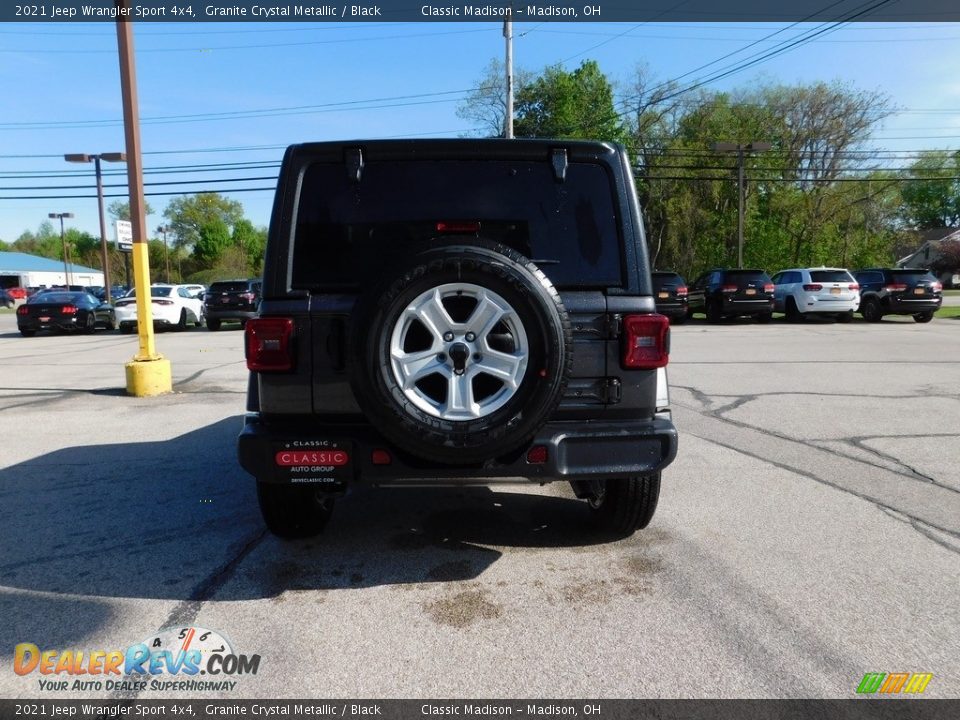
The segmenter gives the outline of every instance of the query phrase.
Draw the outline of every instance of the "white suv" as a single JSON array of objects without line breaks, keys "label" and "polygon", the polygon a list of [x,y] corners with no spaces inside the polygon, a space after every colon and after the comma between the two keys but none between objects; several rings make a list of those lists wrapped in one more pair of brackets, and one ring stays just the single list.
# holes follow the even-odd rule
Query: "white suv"
[{"label": "white suv", "polygon": [[774,290],[774,310],[785,313],[787,321],[799,321],[807,314],[832,314],[840,322],[849,322],[858,308],[860,301],[859,285],[846,268],[820,268],[794,269],[782,270],[773,276]]}]

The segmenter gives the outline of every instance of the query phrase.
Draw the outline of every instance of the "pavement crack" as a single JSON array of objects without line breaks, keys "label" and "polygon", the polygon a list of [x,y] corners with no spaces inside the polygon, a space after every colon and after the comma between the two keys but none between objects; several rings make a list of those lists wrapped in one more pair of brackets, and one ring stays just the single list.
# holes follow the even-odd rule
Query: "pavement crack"
[{"label": "pavement crack", "polygon": [[[918,533],[929,540],[953,553],[960,555],[960,546],[951,543],[939,537],[931,530],[932,526],[924,522],[911,517],[899,511],[894,511],[881,506],[880,510],[893,519],[909,526]],[[947,533],[952,537],[956,537],[960,541],[960,537],[953,533]],[[940,532],[945,532],[938,528],[934,528]]]}]

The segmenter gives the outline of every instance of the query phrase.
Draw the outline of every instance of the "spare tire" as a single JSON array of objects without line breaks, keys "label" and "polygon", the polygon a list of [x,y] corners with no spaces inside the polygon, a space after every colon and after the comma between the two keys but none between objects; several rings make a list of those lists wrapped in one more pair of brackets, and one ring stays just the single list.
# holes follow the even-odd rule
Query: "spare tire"
[{"label": "spare tire", "polygon": [[554,286],[533,262],[507,246],[470,237],[424,247],[360,299],[350,321],[351,385],[359,405],[375,428],[400,448],[427,460],[455,464],[475,464],[508,453],[527,443],[557,408],[566,387],[572,359],[571,321]]}]

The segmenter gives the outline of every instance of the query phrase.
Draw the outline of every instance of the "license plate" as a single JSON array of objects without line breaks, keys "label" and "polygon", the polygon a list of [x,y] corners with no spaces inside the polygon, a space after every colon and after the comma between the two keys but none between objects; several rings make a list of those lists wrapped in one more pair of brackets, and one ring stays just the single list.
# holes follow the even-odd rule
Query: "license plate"
[{"label": "license plate", "polygon": [[229,303],[229,298],[221,298],[219,302],[222,304],[226,304]]},{"label": "license plate", "polygon": [[39,321],[43,323],[49,322],[51,318],[48,316],[43,316],[38,318]]},{"label": "license plate", "polygon": [[914,289],[914,294],[917,295],[924,295],[925,293],[925,289],[921,287],[918,287]]},{"label": "license plate", "polygon": [[830,293],[833,295],[840,295],[841,293],[841,289],[839,288],[831,288]]},{"label": "license plate", "polygon": [[756,293],[756,289],[752,288],[748,288],[747,290],[746,288],[746,295],[755,295]]},{"label": "license plate", "polygon": [[276,478],[290,483],[335,486],[341,485],[352,477],[353,449],[349,442],[341,441],[308,439],[310,440],[290,440],[274,444],[274,472]]},{"label": "license plate", "polygon": [[662,299],[666,299],[669,297],[669,293],[662,291],[658,293],[658,298]]}]

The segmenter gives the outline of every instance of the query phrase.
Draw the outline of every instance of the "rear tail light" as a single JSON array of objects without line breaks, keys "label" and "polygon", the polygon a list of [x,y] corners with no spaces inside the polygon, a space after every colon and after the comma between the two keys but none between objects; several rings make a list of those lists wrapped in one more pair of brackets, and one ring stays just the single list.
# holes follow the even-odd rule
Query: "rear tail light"
[{"label": "rear tail light", "polygon": [[902,283],[895,283],[893,284],[889,284],[885,286],[885,290],[889,292],[901,292],[907,290],[907,285]]},{"label": "rear tail light", "polygon": [[820,284],[803,284],[803,291],[822,291],[822,285]]},{"label": "rear tail light", "polygon": [[848,289],[851,290],[859,290],[860,288],[859,284],[855,283],[852,283],[848,285]]},{"label": "rear tail light", "polygon": [[249,293],[241,293],[238,297],[248,302],[253,302],[255,298],[255,294],[247,292]]},{"label": "rear tail light", "polygon": [[669,318],[658,314],[648,314],[646,315],[627,315],[623,319],[622,362],[623,368],[634,369],[654,369],[666,366],[669,358]]},{"label": "rear tail light", "polygon": [[174,305],[173,301],[161,299],[152,299],[152,303],[164,306]]},{"label": "rear tail light", "polygon": [[941,282],[934,282],[931,287],[933,291],[941,291],[943,286]]},{"label": "rear tail light", "polygon": [[721,292],[726,293],[733,293],[738,291],[738,285],[723,285],[721,288]]},{"label": "rear tail light", "polygon": [[28,309],[24,304],[17,309],[17,314],[20,315],[28,315]]},{"label": "rear tail light", "polygon": [[679,297],[684,297],[688,295],[688,288],[685,286],[679,286],[676,290],[676,295]]},{"label": "rear tail light", "polygon": [[245,328],[245,353],[248,370],[257,372],[279,372],[291,370],[294,366],[293,349],[293,320],[289,318],[268,317],[270,318],[254,318],[248,321]]},{"label": "rear tail light", "polygon": [[73,315],[78,312],[78,307],[68,305],[61,308],[61,314]]},{"label": "rear tail light", "polygon": [[773,283],[768,283],[763,286],[763,291],[766,293],[772,293],[775,291],[775,287]]},{"label": "rear tail light", "polygon": [[120,300],[115,303],[115,307],[123,307],[131,304],[135,302],[134,300]]}]

